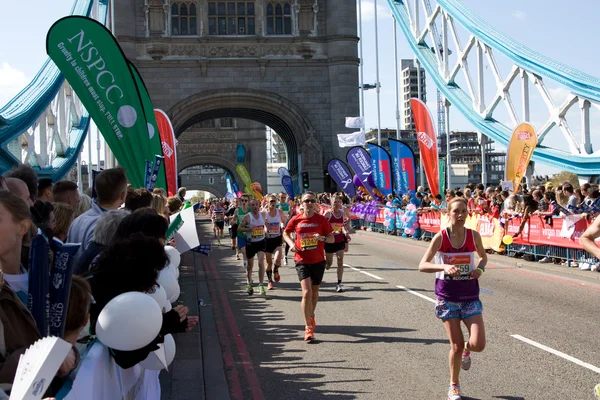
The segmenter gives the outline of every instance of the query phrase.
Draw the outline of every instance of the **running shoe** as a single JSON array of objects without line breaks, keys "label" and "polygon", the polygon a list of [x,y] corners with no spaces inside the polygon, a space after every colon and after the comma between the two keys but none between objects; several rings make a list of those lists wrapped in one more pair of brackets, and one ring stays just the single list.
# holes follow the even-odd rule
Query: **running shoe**
[{"label": "running shoe", "polygon": [[272,282],[268,282],[268,290],[270,290],[274,289],[274,286]]},{"label": "running shoe", "polygon": [[266,292],[265,288],[263,284],[259,285],[259,294],[263,296],[266,296]]},{"label": "running shoe", "polygon": [[278,269],[279,268],[275,268],[273,273],[273,277],[276,282],[280,282],[280,275]]},{"label": "running shoe", "polygon": [[464,350],[462,354],[462,357],[461,368],[466,371],[470,369],[471,365],[471,352]]},{"label": "running shoe", "polygon": [[247,286],[247,291],[248,295],[252,296],[254,292],[253,288],[253,285],[250,283],[248,283]]},{"label": "running shoe", "polygon": [[316,322],[315,315],[312,315],[310,319],[310,323],[313,330],[313,332],[316,328]]},{"label": "running shoe", "polygon": [[287,255],[284,259],[284,265],[288,266],[286,265],[288,265]]},{"label": "running shoe", "polygon": [[221,246],[221,242],[219,237],[218,242],[218,246]]},{"label": "running shoe", "polygon": [[336,292],[340,293],[344,291],[343,286],[342,288],[342,284],[337,284],[336,288]]},{"label": "running shoe", "polygon": [[460,386],[457,384],[451,384],[449,388],[447,400],[460,400],[462,399],[460,390]]},{"label": "running shoe", "polygon": [[304,339],[306,341],[314,340],[314,330],[312,327],[308,326],[305,328],[305,332]]},{"label": "running shoe", "polygon": [[240,258],[239,254],[236,254],[236,260],[240,260]]}]

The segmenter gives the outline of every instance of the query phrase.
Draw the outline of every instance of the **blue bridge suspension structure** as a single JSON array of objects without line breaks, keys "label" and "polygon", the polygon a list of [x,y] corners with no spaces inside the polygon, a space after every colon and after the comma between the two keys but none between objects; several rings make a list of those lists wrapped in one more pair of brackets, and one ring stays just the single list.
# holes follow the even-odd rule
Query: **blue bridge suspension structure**
[{"label": "blue bridge suspension structure", "polygon": [[[498,32],[489,26],[458,0],[438,0],[432,8],[430,0],[387,0],[396,21],[415,55],[442,94],[479,132],[506,147],[517,124],[530,120],[530,101],[543,102],[549,111],[543,126],[535,126],[539,143],[532,160],[587,177],[600,176],[600,151],[594,152],[591,139],[590,107],[600,108],[600,80],[543,56]],[[0,109],[0,174],[21,162],[27,162],[39,170],[39,175],[57,180],[67,174],[77,161],[91,123],[89,115],[52,61],[48,59],[36,76],[19,94]],[[108,0],[76,0],[70,14],[91,16],[106,25],[108,12]],[[566,114],[575,104],[581,109],[581,140],[577,139],[569,127]],[[544,79],[552,81],[568,92],[565,100],[557,105],[545,85]],[[562,133],[568,146],[553,147],[544,141],[549,132],[557,127]],[[511,100],[510,89],[521,81],[523,113],[519,116]],[[502,77],[495,61],[495,55],[503,55],[513,64],[511,72],[506,76]],[[490,80],[496,81],[493,100],[486,105],[484,94],[485,87]],[[504,121],[494,116],[502,102],[506,105],[510,121]],[[476,53],[478,76],[471,76],[467,58]],[[534,99],[529,96],[529,81],[541,94]],[[457,25],[469,34],[464,44],[458,34]],[[460,86],[456,79],[461,70],[466,78],[466,85]],[[444,54],[455,53],[456,61],[453,66]],[[442,50],[431,51],[432,46],[439,46],[441,36]],[[483,59],[488,61],[490,68],[483,69]],[[450,52],[449,43],[452,39],[454,47]]]}]

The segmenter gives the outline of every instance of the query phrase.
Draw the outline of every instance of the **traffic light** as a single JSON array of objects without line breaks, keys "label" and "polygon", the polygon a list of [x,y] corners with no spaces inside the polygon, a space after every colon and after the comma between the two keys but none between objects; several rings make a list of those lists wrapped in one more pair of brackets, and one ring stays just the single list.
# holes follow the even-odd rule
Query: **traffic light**
[{"label": "traffic light", "polygon": [[309,187],[309,173],[305,171],[306,172],[302,172],[302,185],[303,189],[308,189]]}]

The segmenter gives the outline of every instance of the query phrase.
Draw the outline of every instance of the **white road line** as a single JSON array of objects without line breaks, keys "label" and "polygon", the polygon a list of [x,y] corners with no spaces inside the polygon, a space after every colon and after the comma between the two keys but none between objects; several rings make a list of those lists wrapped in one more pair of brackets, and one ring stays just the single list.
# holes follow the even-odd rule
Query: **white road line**
[{"label": "white road line", "polygon": [[345,267],[348,267],[356,271],[364,274],[378,280],[383,280],[383,278],[362,270],[351,266],[347,264],[344,264]]},{"label": "white road line", "polygon": [[409,289],[403,286],[397,285],[396,286],[396,287],[405,291],[412,294],[422,298],[435,304],[437,304],[437,302],[436,300],[432,298],[417,292]]},{"label": "white road line", "polygon": [[600,374],[600,368],[563,353],[524,337],[520,335],[509,335],[512,337],[519,340],[550,353],[572,362],[578,365],[588,369],[599,374]]}]

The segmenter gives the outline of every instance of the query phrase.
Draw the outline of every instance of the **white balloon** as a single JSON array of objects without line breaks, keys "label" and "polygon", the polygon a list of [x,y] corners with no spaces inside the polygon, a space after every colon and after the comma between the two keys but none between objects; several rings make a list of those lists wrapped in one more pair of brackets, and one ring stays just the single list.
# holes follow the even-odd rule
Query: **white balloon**
[{"label": "white balloon", "polygon": [[179,268],[174,268],[175,276],[175,277],[178,281],[179,275],[180,277],[180,272]]},{"label": "white balloon", "polygon": [[164,288],[168,299],[170,299],[174,296],[176,292],[179,294],[179,286],[177,281],[173,273],[169,269],[165,268],[159,272],[159,277],[158,275],[157,283]]},{"label": "white balloon", "polygon": [[180,286],[177,282],[176,285],[176,289],[172,296],[168,298],[169,303],[173,303],[177,301],[180,295]]},{"label": "white balloon", "polygon": [[181,259],[181,256],[179,251],[175,248],[167,245],[167,246],[163,247],[166,253],[169,258],[171,264],[175,267],[179,267]]},{"label": "white balloon", "polygon": [[112,299],[101,311],[96,322],[96,336],[107,347],[123,351],[130,351],[139,349],[151,343],[159,334],[163,320],[161,308],[155,300],[147,294],[139,292],[126,292]]},{"label": "white balloon", "polygon": [[174,267],[172,264],[168,264],[164,269],[169,271],[174,277],[176,279],[178,279],[178,268]]},{"label": "white balloon", "polygon": [[[171,364],[175,356],[176,352],[176,347],[175,342],[172,335],[169,334],[164,337],[164,344],[162,345],[164,348],[167,367]],[[144,368],[150,370],[160,370],[165,369],[165,367],[156,354],[156,351],[150,353],[147,358],[140,362],[139,365]]]},{"label": "white balloon", "polygon": [[167,296],[166,292],[163,287],[158,284],[154,286],[154,293],[146,293],[155,300],[162,309],[163,305],[167,302]]},{"label": "white balloon", "polygon": [[165,304],[163,305],[164,311],[165,313],[170,311],[172,310],[172,306],[170,302],[169,301],[165,301]]}]

